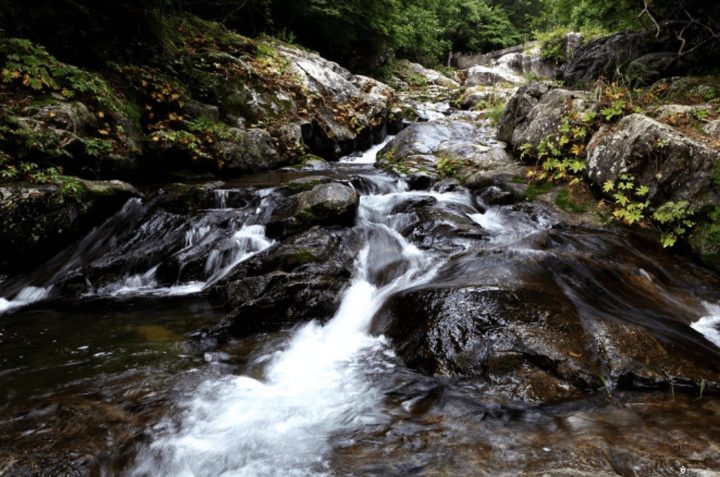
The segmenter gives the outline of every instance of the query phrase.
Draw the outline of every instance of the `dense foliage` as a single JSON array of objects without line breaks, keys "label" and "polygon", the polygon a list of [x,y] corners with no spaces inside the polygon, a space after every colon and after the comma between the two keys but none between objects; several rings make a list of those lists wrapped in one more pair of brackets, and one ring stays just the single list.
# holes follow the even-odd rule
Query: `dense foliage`
[{"label": "dense foliage", "polygon": [[[324,55],[351,65],[375,59],[395,50],[407,58],[430,63],[439,63],[452,51],[480,51],[509,46],[521,40],[523,27],[527,32],[528,18],[513,2],[491,2],[484,0],[161,0],[78,0],[74,1],[36,0],[25,2],[5,0],[6,6],[0,10],[0,25],[9,35],[29,38],[48,47],[57,55],[75,62],[104,61],[124,55],[159,54],[172,46],[172,35],[163,19],[166,15],[188,12],[219,21],[246,34],[270,33],[320,51]],[[517,20],[515,25],[508,15]],[[538,3],[527,0],[532,6]]]},{"label": "dense foliage", "polygon": [[702,0],[341,0],[28,0],[1,0],[0,27],[9,36],[24,37],[46,46],[53,54],[72,62],[84,64],[123,60],[123,56],[161,56],[173,47],[173,33],[165,20],[167,16],[187,12],[218,21],[249,36],[266,33],[316,49],[322,54],[357,69],[375,69],[392,54],[431,65],[444,63],[450,52],[480,52],[510,46],[530,37],[531,30],[548,30],[559,27],[608,31],[646,28],[675,42],[679,53],[684,54],[699,48],[709,49],[720,34],[720,3]]}]

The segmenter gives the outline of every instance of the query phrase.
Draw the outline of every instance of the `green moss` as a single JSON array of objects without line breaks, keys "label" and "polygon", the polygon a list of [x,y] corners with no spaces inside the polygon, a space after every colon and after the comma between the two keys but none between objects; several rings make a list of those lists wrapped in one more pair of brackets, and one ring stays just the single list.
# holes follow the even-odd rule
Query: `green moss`
[{"label": "green moss", "polygon": [[526,200],[530,201],[534,201],[541,195],[543,195],[549,192],[553,189],[553,184],[549,182],[542,182],[540,183],[533,183],[528,186],[525,193]]},{"label": "green moss", "polygon": [[696,226],[689,237],[689,242],[692,249],[699,257],[704,264],[717,270],[720,270],[720,207],[715,207],[707,216],[707,217]]},{"label": "green moss", "polygon": [[588,201],[577,201],[572,195],[567,186],[562,186],[555,197],[555,204],[561,209],[567,212],[576,213],[583,213],[588,211],[592,207],[592,202]]},{"label": "green moss", "polygon": [[292,195],[311,190],[318,185],[323,183],[323,179],[316,179],[303,179],[287,182],[282,185],[281,189],[287,193],[287,194]]},{"label": "green moss", "polygon": [[720,160],[717,160],[715,164],[713,171],[713,182],[716,188],[720,190]]},{"label": "green moss", "polygon": [[296,266],[314,262],[318,259],[311,251],[305,250],[300,250],[292,255],[289,260]]},{"label": "green moss", "polygon": [[438,154],[439,159],[436,165],[436,169],[438,173],[441,177],[453,177],[457,178],[460,173],[462,165],[462,161],[458,158],[450,155],[442,155]]}]

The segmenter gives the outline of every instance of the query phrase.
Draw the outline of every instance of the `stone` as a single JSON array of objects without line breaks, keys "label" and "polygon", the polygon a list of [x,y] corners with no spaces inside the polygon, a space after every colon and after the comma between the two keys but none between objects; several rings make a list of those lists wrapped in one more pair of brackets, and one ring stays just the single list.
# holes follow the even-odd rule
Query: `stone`
[{"label": "stone", "polygon": [[692,302],[692,292],[669,300],[663,290],[680,282],[718,279],[681,261],[671,261],[650,251],[639,255],[612,234],[568,228],[537,233],[522,243],[529,253],[506,251],[459,253],[438,271],[432,283],[411,288],[392,296],[374,318],[373,330],[390,338],[397,353],[408,366],[428,374],[464,378],[484,387],[490,393],[519,401],[552,402],[621,389],[643,390],[654,389],[697,393],[701,386],[707,394],[720,391],[720,367],[712,357],[720,354],[683,321],[687,315],[704,311],[685,308]]},{"label": "stone", "polygon": [[215,148],[218,160],[222,162],[220,172],[226,174],[237,174],[271,169],[276,168],[284,164],[284,160],[278,153],[273,143],[271,135],[267,131],[255,128],[244,130],[236,128],[230,128],[234,136],[233,141],[221,141],[216,144]]},{"label": "stone", "polygon": [[460,86],[458,82],[448,77],[437,71],[423,67],[422,65],[405,60],[398,60],[395,65],[394,73],[401,81],[412,85],[421,82],[430,85],[434,85],[452,89],[458,88]]},{"label": "stone", "polygon": [[498,139],[506,142],[515,149],[527,143],[537,146],[548,135],[555,134],[562,123],[563,118],[572,112],[582,114],[592,108],[592,103],[587,93],[582,91],[574,91],[563,89],[551,89],[545,85],[536,83],[521,88],[508,104],[500,120],[498,128]]},{"label": "stone", "polygon": [[359,194],[350,186],[338,183],[318,184],[310,190],[288,197],[273,213],[267,226],[267,236],[272,237],[285,237],[315,225],[328,225],[353,226],[359,202]]},{"label": "stone", "polygon": [[224,280],[214,285],[209,292],[209,299],[213,304],[226,310],[233,316],[225,329],[233,336],[240,337],[259,332],[266,332],[313,319],[324,321],[332,317],[338,307],[342,289],[351,278],[355,256],[362,243],[354,237],[352,229],[313,227],[305,232],[291,237],[243,263]]},{"label": "stone", "polygon": [[678,62],[679,58],[676,52],[652,52],[644,55],[632,61],[626,68],[625,76],[629,82],[635,85],[643,85],[650,84],[662,78],[672,76],[677,69]]},{"label": "stone", "polygon": [[711,121],[704,125],[703,130],[706,134],[714,138],[715,139],[720,140],[720,119]]},{"label": "stone", "polygon": [[711,203],[719,203],[718,193],[713,186],[713,174],[720,157],[720,151],[700,142],[694,140],[672,127],[640,114],[633,114],[625,117],[613,128],[603,127],[590,140],[587,151],[588,177],[600,188],[606,181],[617,179],[618,175],[625,173],[632,174],[638,183],[647,185],[651,188],[647,198],[652,202],[659,203],[669,200],[675,201],[686,200],[695,206]]},{"label": "stone", "polygon": [[611,36],[593,40],[576,50],[572,58],[562,67],[561,76],[566,84],[579,84],[592,82],[601,77],[613,78],[618,68],[622,67],[650,52],[652,42],[646,33],[623,32]]},{"label": "stone", "polygon": [[12,250],[0,257],[0,271],[15,271],[26,270],[46,260],[119,210],[131,197],[139,197],[140,193],[129,184],[119,181],[88,181],[76,179],[78,186],[77,195],[64,193],[59,185],[35,185],[18,183],[0,184],[0,207],[1,211],[0,246],[4,250]]},{"label": "stone", "polygon": [[483,86],[494,85],[501,83],[519,84],[524,83],[524,78],[512,72],[509,68],[480,66],[474,66],[467,70],[464,86],[469,87],[483,85]]}]

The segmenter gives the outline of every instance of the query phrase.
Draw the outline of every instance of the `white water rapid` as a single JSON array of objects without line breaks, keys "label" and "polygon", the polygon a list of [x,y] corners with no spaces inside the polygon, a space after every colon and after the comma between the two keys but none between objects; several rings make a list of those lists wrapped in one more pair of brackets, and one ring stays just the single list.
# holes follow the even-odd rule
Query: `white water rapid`
[{"label": "white water rapid", "polygon": [[[385,355],[392,354],[383,337],[373,336],[369,333],[372,318],[388,296],[397,291],[429,279],[433,273],[432,260],[385,223],[373,222],[380,216],[374,212],[398,200],[394,195],[361,197],[358,227],[366,234],[367,244],[357,259],[355,275],[334,317],[325,326],[312,321],[298,329],[283,349],[261,359],[265,366],[262,378],[234,376],[210,380],[201,385],[194,397],[187,402],[181,422],[176,427],[167,423],[159,430],[157,439],[140,456],[131,476],[201,477],[318,476],[331,475],[326,457],[334,434],[381,421],[384,417],[375,411],[381,396],[372,386],[370,376],[391,365]],[[385,286],[374,285],[370,270],[373,265],[399,259],[407,264],[406,271]]]}]

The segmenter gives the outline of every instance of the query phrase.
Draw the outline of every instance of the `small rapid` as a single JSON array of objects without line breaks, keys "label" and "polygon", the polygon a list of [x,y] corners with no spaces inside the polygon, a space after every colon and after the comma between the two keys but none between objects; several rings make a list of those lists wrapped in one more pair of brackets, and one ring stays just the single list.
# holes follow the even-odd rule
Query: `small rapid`
[{"label": "small rapid", "polygon": [[274,241],[266,236],[263,222],[272,205],[271,198],[274,189],[260,189],[252,193],[250,200],[239,207],[229,207],[230,195],[241,190],[218,189],[213,191],[209,202],[192,215],[184,217],[165,211],[157,198],[146,202],[134,197],[114,216],[93,230],[80,242],[57,256],[38,270],[4,286],[0,291],[0,314],[60,295],[69,282],[78,281],[72,287],[84,289],[80,296],[114,298],[140,296],[178,296],[198,293],[220,280],[242,262],[273,245]]},{"label": "small rapid", "polygon": [[[373,385],[373,376],[393,366],[387,358],[393,354],[385,338],[370,334],[371,321],[388,296],[400,290],[428,281],[434,273],[433,256],[419,250],[388,225],[388,220],[377,222],[377,202],[393,203],[393,196],[362,196],[357,227],[366,236],[366,244],[356,261],[354,278],[344,293],[339,309],[326,325],[314,321],[300,327],[280,350],[259,357],[256,362],[262,365],[261,377],[229,376],[204,382],[192,398],[183,404],[185,410],[179,423],[163,423],[156,439],[140,456],[137,465],[130,475],[137,476],[239,477],[248,476],[319,476],[332,474],[326,456],[332,446],[332,435],[381,422],[387,417],[377,412],[382,395]],[[402,261],[404,271],[387,284],[377,283],[372,272],[378,263],[396,263]]]}]

